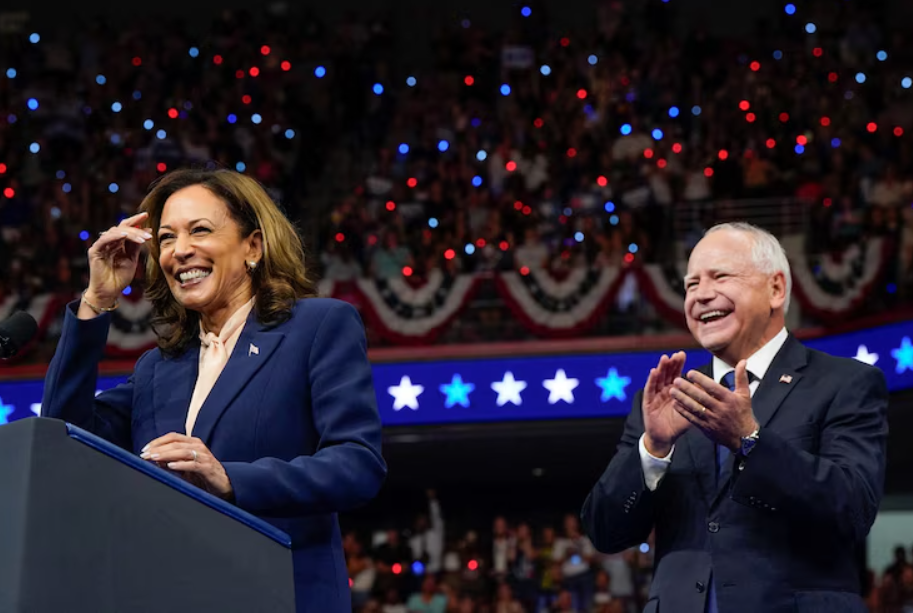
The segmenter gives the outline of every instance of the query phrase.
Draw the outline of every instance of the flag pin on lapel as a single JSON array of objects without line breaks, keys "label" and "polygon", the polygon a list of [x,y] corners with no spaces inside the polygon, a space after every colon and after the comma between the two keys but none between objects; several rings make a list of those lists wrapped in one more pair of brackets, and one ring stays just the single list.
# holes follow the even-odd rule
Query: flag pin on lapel
[{"label": "flag pin on lapel", "polygon": [[784,374],[780,376],[779,381],[779,382],[788,384],[792,382],[792,376],[790,375]]},{"label": "flag pin on lapel", "polygon": [[249,356],[255,355],[259,355],[259,351],[258,347],[251,343],[249,347]]}]

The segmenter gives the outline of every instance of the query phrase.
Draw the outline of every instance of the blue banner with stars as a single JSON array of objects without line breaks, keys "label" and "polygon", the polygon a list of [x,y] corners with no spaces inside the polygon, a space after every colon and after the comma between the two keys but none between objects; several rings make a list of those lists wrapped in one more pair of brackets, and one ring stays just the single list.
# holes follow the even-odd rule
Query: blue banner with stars
[{"label": "blue banner with stars", "polygon": [[[648,372],[657,363],[662,351],[623,353],[385,363],[374,364],[373,371],[379,410],[385,426],[606,417],[623,417],[629,412],[632,397],[645,383]],[[853,358],[884,370],[891,391],[913,388],[913,321],[882,326],[862,331],[830,336],[808,341],[807,346],[835,355]],[[0,382],[0,424],[39,413],[43,381]],[[697,367],[709,361],[709,354],[702,350],[689,350],[686,368]],[[108,389],[126,380],[126,376],[100,378],[98,390]]]}]

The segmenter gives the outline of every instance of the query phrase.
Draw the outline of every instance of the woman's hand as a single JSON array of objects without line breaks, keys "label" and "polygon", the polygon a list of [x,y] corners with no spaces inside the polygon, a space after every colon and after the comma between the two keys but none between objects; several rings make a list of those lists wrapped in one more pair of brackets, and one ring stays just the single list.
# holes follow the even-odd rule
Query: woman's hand
[{"label": "woman's hand", "polygon": [[88,251],[90,278],[85,297],[93,304],[103,308],[113,306],[120,294],[132,281],[135,275],[142,246],[146,241],[152,239],[151,229],[140,226],[148,219],[148,214],[144,212],[125,219],[119,224],[110,228],[101,234]]},{"label": "woman's hand", "polygon": [[182,478],[208,492],[226,500],[233,499],[233,489],[225,469],[200,439],[173,432],[152,441],[143,448],[140,458],[149,460],[181,474]]}]

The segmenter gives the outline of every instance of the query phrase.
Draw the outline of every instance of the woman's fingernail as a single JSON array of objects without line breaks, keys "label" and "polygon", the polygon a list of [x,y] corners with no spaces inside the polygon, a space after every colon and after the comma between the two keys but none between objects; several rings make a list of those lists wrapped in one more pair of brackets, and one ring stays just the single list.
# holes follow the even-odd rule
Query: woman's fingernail
[{"label": "woman's fingernail", "polygon": [[160,454],[156,453],[152,453],[154,454],[151,454],[150,458],[154,460],[158,459],[160,456]]},{"label": "woman's fingernail", "polygon": [[143,459],[148,459],[149,455],[148,453],[144,451],[140,454],[140,458]]},{"label": "woman's fingernail", "polygon": [[142,453],[145,453],[149,448],[149,444],[146,444],[141,450]]},{"label": "woman's fingernail", "polygon": [[154,237],[149,233],[144,231],[143,236],[148,239],[152,239]]},{"label": "woman's fingernail", "polygon": [[171,462],[167,464],[167,467],[171,469],[175,469],[177,463],[175,462]]}]

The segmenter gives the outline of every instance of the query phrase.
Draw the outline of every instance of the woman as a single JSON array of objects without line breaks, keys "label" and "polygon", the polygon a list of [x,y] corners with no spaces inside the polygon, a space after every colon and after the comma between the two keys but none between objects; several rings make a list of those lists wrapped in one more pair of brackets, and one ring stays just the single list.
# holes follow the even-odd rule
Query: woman
[{"label": "woman", "polygon": [[[81,299],[67,306],[62,335],[46,377],[42,415],[66,420],[180,474],[202,488],[272,523],[292,537],[297,611],[331,613],[351,611],[346,567],[336,513],[357,507],[374,497],[385,478],[386,466],[380,452],[381,429],[361,321],[353,307],[340,301],[314,298],[305,271],[302,245],[295,231],[258,183],[232,171],[180,170],[160,178],[141,205],[141,212],[103,233],[88,251],[91,280]],[[121,291],[132,281],[143,246],[148,247],[147,296],[153,305],[158,347],[142,355],[127,383],[94,397],[98,366],[104,352],[111,315]]]}]

